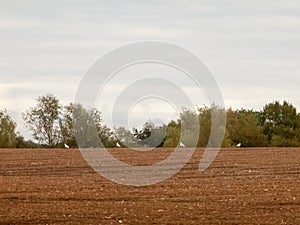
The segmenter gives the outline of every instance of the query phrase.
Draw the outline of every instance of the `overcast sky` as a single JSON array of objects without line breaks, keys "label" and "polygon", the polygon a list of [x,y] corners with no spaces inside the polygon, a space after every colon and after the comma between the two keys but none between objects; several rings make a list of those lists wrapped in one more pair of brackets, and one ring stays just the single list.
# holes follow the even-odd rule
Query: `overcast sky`
[{"label": "overcast sky", "polygon": [[[223,94],[226,107],[260,110],[265,104],[274,100],[288,100],[300,110],[300,97],[299,93],[300,71],[300,1],[260,1],[256,0],[246,1],[203,1],[199,0],[181,1],[35,1],[11,1],[1,1],[0,12],[0,92],[1,108],[6,108],[19,125],[18,129],[28,138],[28,134],[22,125],[21,112],[34,105],[37,96],[51,92],[60,99],[63,104],[73,101],[80,81],[86,72],[97,59],[114,48],[134,41],[151,40],[159,40],[177,44],[190,50],[199,56],[208,66],[214,75]],[[132,120],[142,120],[153,112],[155,118],[159,113],[167,119],[175,115],[171,106],[159,99],[150,102],[146,100],[131,110],[136,116],[129,115]],[[116,79],[106,87],[105,99],[101,111],[112,107],[104,105],[110,102],[115,90],[126,86],[126,79]],[[207,104],[199,92],[187,84],[181,86],[194,94],[198,105]],[[177,82],[181,82],[179,77]]]}]

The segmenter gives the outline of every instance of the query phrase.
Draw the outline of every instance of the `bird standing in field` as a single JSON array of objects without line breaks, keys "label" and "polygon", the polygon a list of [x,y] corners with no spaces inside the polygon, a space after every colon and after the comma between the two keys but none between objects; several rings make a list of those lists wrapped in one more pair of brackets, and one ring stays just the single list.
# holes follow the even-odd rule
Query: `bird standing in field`
[{"label": "bird standing in field", "polygon": [[235,146],[238,148],[242,147],[241,146],[241,143],[239,143]]},{"label": "bird standing in field", "polygon": [[116,144],[116,145],[119,149],[121,147],[118,141]]},{"label": "bird standing in field", "polygon": [[180,143],[180,147],[183,148],[186,146],[181,142]]},{"label": "bird standing in field", "polygon": [[64,142],[64,146],[66,149],[70,149],[70,147],[65,143]]}]

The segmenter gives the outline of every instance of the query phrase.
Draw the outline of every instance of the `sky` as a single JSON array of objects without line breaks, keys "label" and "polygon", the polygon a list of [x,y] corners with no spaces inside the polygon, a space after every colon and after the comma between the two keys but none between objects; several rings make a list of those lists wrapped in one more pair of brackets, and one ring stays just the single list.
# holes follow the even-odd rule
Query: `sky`
[{"label": "sky", "polygon": [[[148,40],[157,40],[176,44],[189,50],[198,56],[207,65],[214,76],[222,93],[226,107],[261,110],[265,104],[277,100],[288,100],[300,111],[300,97],[299,93],[300,71],[300,2],[296,0],[275,1],[225,1],[221,0],[211,1],[192,0],[188,1],[143,1],[86,1],[80,0],[66,1],[17,1],[1,1],[0,17],[0,109],[5,108],[18,125],[18,129],[27,139],[31,136],[24,126],[21,113],[36,104],[35,98],[51,92],[64,104],[74,101],[79,84],[90,67],[102,56],[119,46],[134,42]],[[189,85],[189,81],[183,82],[184,75],[171,68],[163,68],[159,65],[153,65],[151,70],[148,65],[136,66],[120,72],[105,87],[105,91],[97,103],[103,113],[104,121],[110,125],[120,125],[111,120],[109,114],[113,108],[117,93],[128,86],[130,76],[132,82],[145,74],[173,74],[172,81],[181,84],[181,89],[187,92],[194,104],[199,106],[208,104],[204,94],[194,85]],[[154,97],[142,100],[142,95],[140,101],[133,104],[128,115],[130,126],[138,125],[147,118],[158,119],[165,121],[174,118],[179,114],[169,100]],[[159,85],[154,82],[148,82],[147,88]],[[120,114],[128,113],[121,110],[116,113],[116,118]]]}]

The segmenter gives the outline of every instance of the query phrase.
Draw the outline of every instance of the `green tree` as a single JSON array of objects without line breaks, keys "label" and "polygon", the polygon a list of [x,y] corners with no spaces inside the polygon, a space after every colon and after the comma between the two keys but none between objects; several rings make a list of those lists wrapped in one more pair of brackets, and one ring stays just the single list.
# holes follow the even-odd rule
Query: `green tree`
[{"label": "green tree", "polygon": [[162,147],[174,147],[178,146],[180,138],[181,128],[180,121],[176,122],[177,121],[172,121],[167,125],[166,136],[164,143],[164,146]]},{"label": "green tree", "polygon": [[166,134],[167,126],[164,124],[160,126],[154,126],[151,131],[151,134],[149,138],[149,146],[152,147],[163,147],[166,139]]},{"label": "green tree", "polygon": [[179,115],[179,119],[176,121],[172,121],[167,125],[166,130],[166,138],[164,143],[164,147],[177,147],[179,144],[179,142],[183,142],[186,147],[195,147],[198,145],[199,139],[199,131],[200,125],[198,120],[198,116],[196,112],[189,109],[187,109],[183,108],[181,113]]},{"label": "green tree", "polygon": [[117,140],[121,146],[124,147],[138,147],[138,146],[136,142],[137,141],[135,137],[134,138],[134,134],[127,129],[125,127],[121,126],[122,127],[114,128],[115,139],[117,143]]},{"label": "green tree", "polygon": [[41,147],[38,144],[33,142],[34,141],[29,140],[25,140],[23,136],[21,136],[17,131],[16,144],[16,148],[34,148]]},{"label": "green tree", "polygon": [[[70,104],[68,111],[67,116],[64,117],[64,122],[61,122],[65,128],[61,130],[63,130],[63,134],[66,134],[66,138],[69,140],[74,141],[76,135],[76,141],[79,142],[79,147],[114,147],[116,143],[113,133],[110,128],[102,124],[101,112],[97,108],[85,109],[81,104]],[[70,121],[70,112],[72,112],[73,117],[72,124]],[[103,146],[99,146],[100,142],[99,141],[99,137]]]},{"label": "green tree", "polygon": [[261,112],[260,117],[260,123],[263,129],[263,133],[267,136],[270,146],[299,146],[299,142],[298,137],[300,127],[299,126],[299,114],[297,114],[296,109],[293,105],[285,101],[281,105],[279,101],[275,101],[266,105]]},{"label": "green tree", "polygon": [[107,126],[103,124],[102,123],[101,128],[99,134],[99,136],[103,145],[108,148],[114,147],[116,146],[116,142],[117,142],[115,138],[115,136],[112,130]]},{"label": "green tree", "polygon": [[199,108],[198,107],[199,115],[200,131],[198,140],[198,144],[196,144],[200,147],[204,147],[207,146],[211,130],[211,109],[206,106],[203,107]]},{"label": "green tree", "polygon": [[180,139],[181,137],[180,141],[183,142],[186,147],[196,147],[198,141],[200,124],[199,124],[197,112],[189,109],[182,109],[182,111],[179,116],[180,117],[179,120],[181,129],[180,134],[181,132]]},{"label": "green tree", "polygon": [[61,107],[58,100],[55,96],[51,94],[46,94],[48,95],[41,96],[37,98],[37,104],[35,107],[31,108],[24,113],[23,114],[23,118],[26,124],[32,132],[35,140],[42,144],[52,147],[56,146],[60,141],[59,116],[60,111]]},{"label": "green tree", "polygon": [[76,136],[76,140],[79,146],[82,147],[98,147],[99,145],[99,135],[101,127],[101,119],[99,110],[93,109],[86,110],[81,104],[74,104],[72,110],[74,135]]},{"label": "green tree", "polygon": [[[231,142],[228,138],[228,133],[226,130],[226,125],[224,120],[226,115],[226,110],[223,108],[219,107],[215,105],[211,105],[213,106],[210,108],[206,106],[199,108],[198,109],[199,115],[198,117],[200,125],[200,129],[198,142],[198,146],[201,147],[211,146],[212,147],[218,147],[219,145],[219,140],[223,140],[221,144],[221,146],[228,146],[232,143]],[[212,114],[214,117],[214,127],[212,127]],[[211,133],[213,133],[212,137]]]},{"label": "green tree", "polygon": [[166,133],[166,127],[165,125],[159,126],[155,126],[155,124],[150,120],[143,125],[143,128],[139,131],[135,128],[133,128],[133,134],[134,136],[137,140],[137,144],[141,146],[152,147],[162,147],[164,144]]},{"label": "green tree", "polygon": [[69,103],[71,104],[64,106],[61,112],[61,115],[59,120],[59,124],[63,143],[65,143],[71,147],[73,148],[77,147],[73,126],[73,113],[75,108],[78,107],[78,108],[82,106],[73,103]]},{"label": "green tree", "polygon": [[247,110],[243,109],[234,111],[230,108],[227,112],[227,125],[228,137],[231,141],[233,145],[240,143],[245,147],[251,147],[266,146],[267,142],[266,137],[262,132],[262,128],[259,123],[259,114],[251,110]]},{"label": "green tree", "polygon": [[143,126],[141,130],[140,131],[134,127],[133,129],[133,133],[134,137],[138,140],[137,143],[142,146],[147,146],[149,145],[148,140],[151,134],[151,130],[153,129],[154,125],[154,124],[150,122],[146,122]]},{"label": "green tree", "polygon": [[11,148],[16,147],[16,143],[17,135],[15,130],[16,128],[16,124],[7,113],[7,111],[5,110],[0,110],[0,148]]}]

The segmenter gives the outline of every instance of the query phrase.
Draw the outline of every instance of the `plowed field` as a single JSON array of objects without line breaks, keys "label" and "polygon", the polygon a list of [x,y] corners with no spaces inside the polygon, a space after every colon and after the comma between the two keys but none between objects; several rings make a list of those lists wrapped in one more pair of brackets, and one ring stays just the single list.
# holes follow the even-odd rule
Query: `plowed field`
[{"label": "plowed field", "polygon": [[[165,181],[153,185],[140,187],[126,186],[114,183],[99,175],[85,162],[78,149],[0,149],[0,224],[300,224],[300,148],[242,148],[238,149],[222,149],[210,167],[203,172],[198,171],[198,165],[204,149],[197,149],[192,158],[180,172]],[[172,149],[157,149],[149,153],[141,152],[136,153],[125,149],[111,149],[112,154],[117,158],[125,162],[138,165],[147,165],[167,157]]]}]

